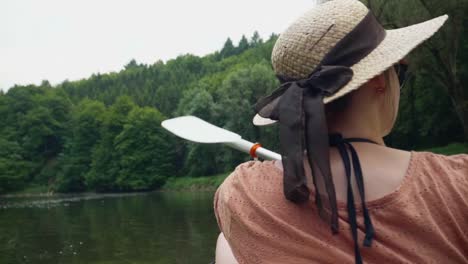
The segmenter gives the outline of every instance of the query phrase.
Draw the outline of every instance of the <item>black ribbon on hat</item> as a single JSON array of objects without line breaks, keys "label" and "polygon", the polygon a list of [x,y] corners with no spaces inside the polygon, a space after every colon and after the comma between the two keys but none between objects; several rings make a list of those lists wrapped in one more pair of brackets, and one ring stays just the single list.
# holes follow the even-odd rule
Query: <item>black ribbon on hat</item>
[{"label": "black ribbon on hat", "polygon": [[[372,52],[385,38],[386,32],[370,11],[359,24],[333,47],[307,78],[303,79],[293,79],[278,75],[282,85],[270,95],[259,100],[254,108],[261,117],[277,120],[279,122],[282,162],[284,170],[283,187],[285,197],[292,202],[299,203],[306,202],[309,198],[309,191],[305,174],[303,158],[305,150],[311,168],[315,190],[315,199],[319,214],[322,218],[329,222],[333,233],[338,233],[338,218],[337,205],[334,185],[331,174],[329,155],[329,140],[323,99],[334,94],[352,80],[353,74],[351,67]],[[373,236],[367,236],[365,244],[369,246]],[[355,222],[355,212],[347,211],[354,219],[349,222]],[[360,262],[360,257],[356,256],[356,262]],[[353,165],[356,167],[355,160],[353,155]],[[366,210],[367,217],[371,221]],[[361,187],[358,188],[361,194]],[[357,244],[357,234],[355,241]]]}]

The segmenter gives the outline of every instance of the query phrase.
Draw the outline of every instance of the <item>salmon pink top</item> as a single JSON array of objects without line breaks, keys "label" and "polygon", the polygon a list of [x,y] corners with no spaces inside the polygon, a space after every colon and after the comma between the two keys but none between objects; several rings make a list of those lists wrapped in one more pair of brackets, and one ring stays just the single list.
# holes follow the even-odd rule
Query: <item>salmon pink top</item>
[{"label": "salmon pink top", "polygon": [[[345,204],[339,204],[339,234],[333,235],[328,224],[319,217],[313,199],[313,194],[307,203],[298,205],[286,200],[283,193],[283,174],[273,161],[253,161],[240,164],[218,189],[214,198],[214,209],[219,228],[223,233],[239,263],[297,264],[302,263],[354,263],[354,249]],[[443,156],[427,152],[412,152],[409,167],[401,184],[397,190],[381,198],[366,203],[372,218],[376,233],[371,248],[360,246],[364,263],[468,263],[468,155]],[[359,243],[362,245],[364,227],[361,213],[357,214]],[[362,208],[356,205],[358,211]]]}]

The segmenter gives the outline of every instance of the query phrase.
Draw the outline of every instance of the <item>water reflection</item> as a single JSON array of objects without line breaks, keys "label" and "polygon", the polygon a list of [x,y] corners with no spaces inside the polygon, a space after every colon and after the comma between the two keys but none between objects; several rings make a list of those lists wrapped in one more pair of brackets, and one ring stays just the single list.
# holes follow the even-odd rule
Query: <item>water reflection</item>
[{"label": "water reflection", "polygon": [[208,263],[213,257],[217,231],[216,223],[212,210],[212,193],[173,193],[169,192],[133,195],[56,197],[31,200],[9,198],[1,200],[0,219],[0,263],[129,263]]}]

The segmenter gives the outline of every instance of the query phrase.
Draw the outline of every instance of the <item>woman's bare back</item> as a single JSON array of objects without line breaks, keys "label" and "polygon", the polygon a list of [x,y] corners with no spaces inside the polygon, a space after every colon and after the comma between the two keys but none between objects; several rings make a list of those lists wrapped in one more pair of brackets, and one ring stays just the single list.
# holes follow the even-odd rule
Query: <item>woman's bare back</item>
[{"label": "woman's bare back", "polygon": [[[366,197],[366,201],[376,200],[397,190],[407,173],[409,165],[411,160],[412,152],[405,151],[367,143],[352,143],[358,154],[360,161],[363,174],[364,184]],[[332,175],[335,187],[336,196],[338,201],[345,203],[347,199],[347,181],[343,161],[336,148],[330,148],[330,160]],[[307,160],[305,160],[305,167],[309,187],[313,188],[311,172]],[[353,190],[357,190],[357,187],[352,166],[351,168],[351,175]],[[356,191],[354,191],[355,202],[359,202],[360,198]],[[276,161],[276,166],[282,171],[281,161]]]},{"label": "woman's bare back", "polygon": [[[372,201],[383,197],[397,190],[406,174],[411,158],[411,152],[404,151],[373,144],[365,143],[352,143],[358,154],[363,172],[364,186],[366,197],[366,201]],[[347,192],[347,182],[343,162],[336,148],[331,148],[330,157],[331,166],[335,189],[338,201],[346,202]],[[351,178],[352,178],[353,190],[357,190],[353,172]],[[355,201],[361,201],[357,191],[354,191]],[[308,176],[311,177],[309,172]]]}]

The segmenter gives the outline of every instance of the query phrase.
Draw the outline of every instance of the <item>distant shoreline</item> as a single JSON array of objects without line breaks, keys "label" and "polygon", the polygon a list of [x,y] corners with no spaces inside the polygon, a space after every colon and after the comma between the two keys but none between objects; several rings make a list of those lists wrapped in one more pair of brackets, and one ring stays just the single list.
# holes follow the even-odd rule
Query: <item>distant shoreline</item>
[{"label": "distant shoreline", "polygon": [[228,175],[228,173],[218,175],[201,177],[178,177],[170,178],[162,188],[153,190],[122,192],[89,192],[91,191],[66,193],[52,192],[43,191],[49,188],[46,186],[36,186],[28,191],[28,187],[23,191],[12,193],[0,194],[0,198],[24,198],[43,197],[41,198],[50,197],[71,196],[80,195],[78,196],[95,195],[100,195],[107,196],[127,194],[133,194],[157,192],[211,192],[215,191]]},{"label": "distant shoreline", "polygon": [[61,197],[84,196],[100,196],[104,197],[132,195],[144,194],[158,191],[156,190],[157,191],[127,192],[111,192],[107,193],[89,192],[85,192],[63,193],[26,193],[28,192],[22,193],[18,193],[2,194],[1,193],[0,198],[44,198],[49,197],[54,198]]}]

